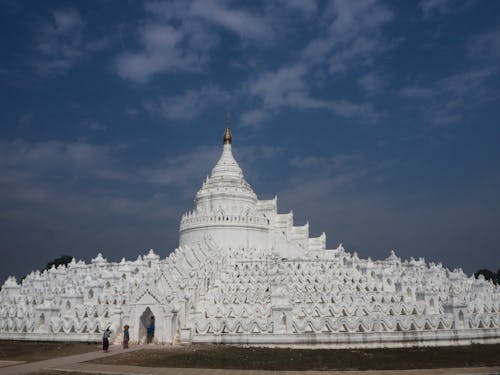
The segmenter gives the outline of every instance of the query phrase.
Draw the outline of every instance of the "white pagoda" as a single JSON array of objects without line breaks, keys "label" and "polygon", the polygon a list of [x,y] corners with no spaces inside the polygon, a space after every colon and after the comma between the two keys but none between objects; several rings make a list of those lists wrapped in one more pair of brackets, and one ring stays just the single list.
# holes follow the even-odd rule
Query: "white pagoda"
[{"label": "white pagoda", "polygon": [[356,253],[350,254],[340,245],[335,249],[326,249],[326,236],[309,237],[309,225],[294,226],[293,213],[278,214],[277,199],[260,200],[244,178],[242,171],[232,155],[232,137],[228,127],[225,132],[222,155],[196,195],[194,209],[183,215],[180,224],[180,246],[163,260],[152,251],[134,261],[109,262],[99,254],[89,264],[74,260],[66,266],[31,273],[19,285],[14,277],[7,278],[0,292],[0,339],[72,341],[99,341],[103,330],[110,327],[116,341],[120,341],[123,324],[130,325],[131,342],[144,343],[148,322],[154,315],[156,324],[154,342],[164,344],[210,343],[336,347],[368,347],[458,345],[500,342],[500,287],[482,278],[467,277],[461,269],[450,271],[441,265],[413,259],[403,261],[393,252],[384,260],[360,259]]}]

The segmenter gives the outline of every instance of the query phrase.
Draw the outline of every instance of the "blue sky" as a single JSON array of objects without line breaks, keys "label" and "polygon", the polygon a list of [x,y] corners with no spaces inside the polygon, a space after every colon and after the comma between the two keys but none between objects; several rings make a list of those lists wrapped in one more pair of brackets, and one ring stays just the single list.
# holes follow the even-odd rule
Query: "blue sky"
[{"label": "blue sky", "polygon": [[0,5],[0,99],[3,107],[0,113],[0,218],[1,248],[0,280],[13,273],[18,277],[64,253],[87,261],[101,251],[108,260],[132,259],[152,248],[164,257],[177,246],[180,215],[192,208],[193,196],[219,156],[226,112],[231,112],[234,152],[255,192],[264,200],[277,196],[281,213],[293,209],[297,225],[310,221],[312,236],[325,231],[329,249],[341,244],[365,257],[385,258],[393,248],[402,258],[421,257],[472,273],[480,267],[500,268],[500,162],[500,3],[496,1],[423,0],[419,1],[315,1],[285,0],[246,2],[202,0],[198,1],[79,1],[3,1]]}]

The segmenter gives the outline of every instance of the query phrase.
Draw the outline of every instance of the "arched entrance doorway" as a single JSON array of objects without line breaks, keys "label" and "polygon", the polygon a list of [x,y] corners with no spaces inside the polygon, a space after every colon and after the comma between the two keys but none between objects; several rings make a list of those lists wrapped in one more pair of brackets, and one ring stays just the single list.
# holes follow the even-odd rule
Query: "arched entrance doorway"
[{"label": "arched entrance doorway", "polygon": [[146,308],[142,314],[139,319],[139,336],[138,341],[141,343],[145,343],[147,342],[147,338],[148,328],[153,321],[153,324],[155,319],[153,313],[149,307],[146,307]]}]

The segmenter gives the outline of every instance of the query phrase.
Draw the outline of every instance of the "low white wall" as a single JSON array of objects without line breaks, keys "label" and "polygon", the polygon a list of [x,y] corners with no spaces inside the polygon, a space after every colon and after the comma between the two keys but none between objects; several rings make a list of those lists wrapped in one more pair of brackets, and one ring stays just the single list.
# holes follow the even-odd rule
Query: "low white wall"
[{"label": "low white wall", "polygon": [[68,342],[102,342],[102,333],[94,334],[80,334],[76,333],[66,334],[57,334],[35,333],[8,333],[2,332],[0,335],[0,340],[7,340],[30,341],[45,341]]},{"label": "low white wall", "polygon": [[374,333],[348,333],[302,334],[270,334],[212,335],[193,335],[192,343],[207,343],[266,346],[289,347],[298,348],[302,347],[327,348],[383,348],[427,346],[448,346],[478,344],[489,344],[500,343],[500,331],[495,329],[472,329],[464,331],[453,330],[392,332]]}]

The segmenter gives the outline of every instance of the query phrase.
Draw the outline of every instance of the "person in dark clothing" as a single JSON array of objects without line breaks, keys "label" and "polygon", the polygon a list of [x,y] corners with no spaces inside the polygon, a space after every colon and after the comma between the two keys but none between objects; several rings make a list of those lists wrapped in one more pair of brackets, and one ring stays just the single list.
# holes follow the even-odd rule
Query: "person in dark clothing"
[{"label": "person in dark clothing", "polygon": [[106,352],[108,351],[109,347],[109,340],[111,333],[111,329],[110,331],[109,327],[104,331],[103,336],[103,351]]},{"label": "person in dark clothing", "polygon": [[129,347],[128,345],[130,337],[129,334],[129,326],[127,325],[124,326],[123,337],[123,348],[126,349]]},{"label": "person in dark clothing", "polygon": [[154,335],[155,327],[155,318],[153,317],[151,317],[150,325],[148,326],[147,331],[147,344],[152,343]]}]

